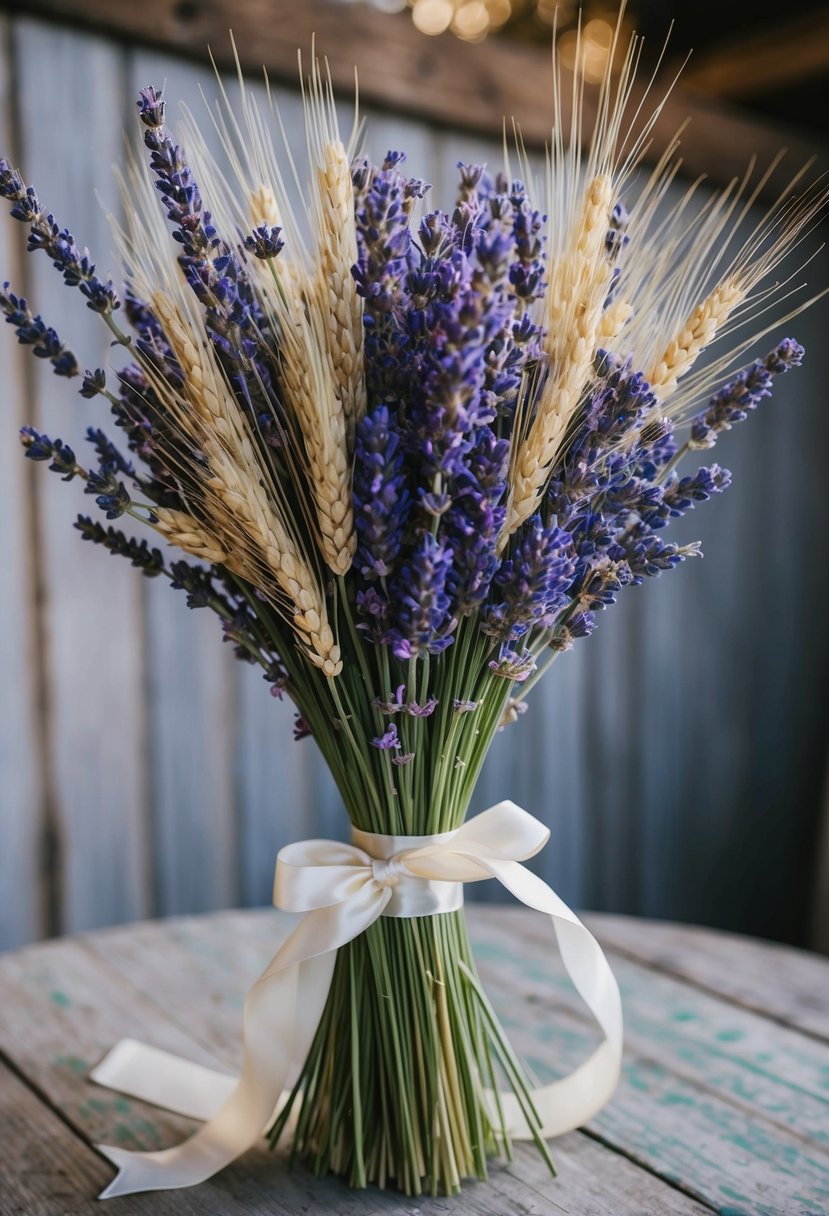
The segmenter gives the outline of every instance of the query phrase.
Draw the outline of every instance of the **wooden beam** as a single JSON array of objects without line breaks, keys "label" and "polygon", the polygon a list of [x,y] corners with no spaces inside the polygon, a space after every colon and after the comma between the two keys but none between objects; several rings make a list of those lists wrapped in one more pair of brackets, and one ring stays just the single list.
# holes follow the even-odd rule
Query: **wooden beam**
[{"label": "wooden beam", "polygon": [[[347,5],[330,0],[199,0],[111,0],[0,0],[0,7],[106,33],[124,42],[157,46],[192,59],[204,60],[209,46],[221,67],[233,66],[228,30],[232,28],[243,69],[257,74],[265,64],[272,79],[297,83],[297,48],[306,53],[314,37],[318,53],[327,57],[336,91],[353,95],[354,69],[358,70],[361,97],[370,103],[434,123],[498,136],[504,119],[518,121],[528,147],[543,147],[549,137],[552,111],[550,51],[498,37],[476,44],[462,44],[449,34],[432,39],[421,34],[401,15],[386,15],[360,5]],[[725,182],[743,170],[748,157],[755,153],[761,164],[768,164],[783,145],[791,150],[786,166],[798,167],[817,151],[822,160],[826,154],[817,141],[675,90],[662,110],[647,157],[655,161],[687,118],[691,120],[682,137],[682,156],[688,174],[706,173],[715,182]],[[588,90],[585,109],[589,115],[594,99]]]},{"label": "wooden beam", "polygon": [[826,71],[829,67],[829,6],[816,11],[796,16],[773,25],[721,42],[693,59],[684,75],[684,84],[687,89],[701,92],[713,97],[734,99],[767,94]]}]

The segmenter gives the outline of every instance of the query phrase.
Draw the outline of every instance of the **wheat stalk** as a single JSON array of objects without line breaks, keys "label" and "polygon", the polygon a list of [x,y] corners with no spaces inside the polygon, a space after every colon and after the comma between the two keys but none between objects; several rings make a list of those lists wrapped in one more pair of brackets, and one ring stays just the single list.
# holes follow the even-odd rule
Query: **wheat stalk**
[{"label": "wheat stalk", "polygon": [[503,543],[536,509],[570,421],[577,408],[593,366],[596,343],[611,274],[604,250],[609,212],[613,202],[613,186],[609,173],[595,176],[585,192],[583,204],[564,253],[552,266],[545,299],[545,350],[549,366],[541,387],[535,416],[511,470],[511,482],[506,523],[502,535]]},{"label": "wheat stalk", "polygon": [[[342,667],[339,650],[330,627],[321,588],[279,512],[272,505],[264,485],[264,471],[235,401],[218,373],[209,350],[196,342],[190,325],[167,296],[157,291],[152,298],[153,308],[182,370],[186,397],[192,412],[191,434],[207,457],[209,472],[201,474],[205,510],[220,535],[241,533],[242,548],[232,555],[237,570],[255,582],[259,565],[264,565],[289,603],[292,622],[311,662],[330,676],[338,675]],[[176,410],[181,421],[183,410]]]},{"label": "wheat stalk", "polygon": [[344,412],[350,445],[353,441],[353,428],[365,412],[366,402],[363,350],[363,302],[357,291],[351,270],[358,260],[353,191],[349,161],[345,149],[339,140],[327,140],[321,150],[321,161],[316,170],[316,191],[318,202],[317,287],[318,303],[324,321],[328,351],[339,402]]},{"label": "wheat stalk", "polygon": [[598,325],[596,339],[597,347],[607,347],[619,338],[625,325],[632,315],[634,310],[631,304],[623,299],[619,298],[613,302],[603,311]]},{"label": "wheat stalk", "polygon": [[746,297],[747,291],[737,278],[728,278],[716,286],[709,296],[695,307],[678,333],[671,339],[662,353],[647,371],[646,378],[657,399],[663,399],[676,389],[679,378],[688,371],[705,347],[709,345]]},{"label": "wheat stalk", "polygon": [[227,564],[229,555],[215,535],[193,516],[186,512],[164,508],[156,508],[153,513],[155,517],[154,527],[168,542],[195,557],[212,564]]}]

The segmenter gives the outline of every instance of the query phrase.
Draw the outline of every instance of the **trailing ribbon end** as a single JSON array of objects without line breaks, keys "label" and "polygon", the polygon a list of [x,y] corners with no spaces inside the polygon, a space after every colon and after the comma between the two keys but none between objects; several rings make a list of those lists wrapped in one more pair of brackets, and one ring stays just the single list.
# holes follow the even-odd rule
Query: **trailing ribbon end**
[{"label": "trailing ribbon end", "polygon": [[185,1143],[158,1152],[140,1153],[102,1145],[99,1149],[120,1171],[100,1198],[142,1191],[192,1186],[221,1170],[260,1138],[278,1106],[290,1073],[306,1058],[329,992],[337,949],[360,934],[379,917],[434,915],[460,906],[462,883],[494,877],[523,904],[551,918],[566,971],[604,1034],[604,1042],[572,1074],[532,1092],[542,1128],[529,1129],[514,1094],[501,1095],[495,1106],[502,1112],[507,1133],[516,1139],[558,1135],[582,1125],[607,1103],[619,1079],[622,1049],[622,1013],[618,985],[598,942],[549,886],[520,863],[541,850],[550,834],[540,822],[511,802],[503,802],[464,823],[458,830],[429,837],[388,836],[355,831],[352,845],[318,839],[286,847],[277,858],[274,901],[281,909],[306,913],[247,996],[244,1014],[244,1067],[239,1080],[131,1041],[121,1044],[93,1071],[96,1082],[183,1113],[199,1114],[208,1121]]},{"label": "trailing ribbon end", "polygon": [[[114,1165],[118,1171],[114,1179],[97,1195],[100,1200],[126,1195],[144,1189],[143,1187],[130,1184],[127,1172],[128,1165],[131,1154],[129,1151],[113,1146],[97,1144],[96,1149]],[[168,1186],[175,1186],[175,1183],[168,1183]]]}]

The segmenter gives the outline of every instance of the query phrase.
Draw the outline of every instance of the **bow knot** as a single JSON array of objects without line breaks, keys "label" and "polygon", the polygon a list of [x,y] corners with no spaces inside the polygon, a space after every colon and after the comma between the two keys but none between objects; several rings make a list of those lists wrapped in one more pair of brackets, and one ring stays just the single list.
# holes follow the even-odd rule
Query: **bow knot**
[{"label": "bow knot", "polygon": [[394,856],[390,858],[373,858],[371,867],[372,876],[381,888],[394,888],[402,875],[406,873],[405,861],[399,856]]}]

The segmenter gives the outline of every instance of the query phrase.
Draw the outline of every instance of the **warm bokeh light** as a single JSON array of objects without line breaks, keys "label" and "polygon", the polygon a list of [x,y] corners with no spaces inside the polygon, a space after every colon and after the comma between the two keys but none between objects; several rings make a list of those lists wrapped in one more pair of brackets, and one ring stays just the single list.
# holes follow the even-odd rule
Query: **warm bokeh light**
[{"label": "warm bokeh light", "polygon": [[454,15],[454,6],[451,0],[415,0],[412,13],[412,18],[416,28],[425,34],[433,36],[439,35],[447,30],[452,22]]},{"label": "warm bokeh light", "polygon": [[490,15],[483,0],[468,0],[456,9],[452,25],[453,32],[463,39],[472,41],[485,37],[491,23]]},{"label": "warm bokeh light", "polygon": [[569,30],[562,34],[558,41],[558,50],[562,63],[567,67],[580,72],[588,83],[599,83],[604,75],[611,49],[613,37],[613,27],[606,21],[598,18],[587,22],[580,36],[577,30]]},{"label": "warm bokeh light", "polygon": [[556,24],[559,28],[570,23],[573,17],[573,11],[575,7],[573,0],[538,0],[536,11],[537,17],[543,22],[550,25]]},{"label": "warm bokeh light", "polygon": [[487,5],[490,23],[490,29],[495,30],[507,22],[512,14],[512,5],[509,0],[487,0]]}]

